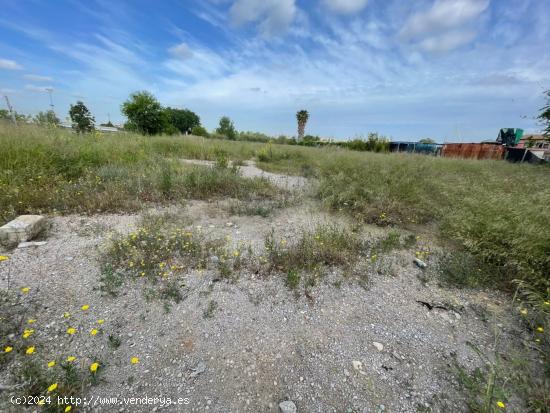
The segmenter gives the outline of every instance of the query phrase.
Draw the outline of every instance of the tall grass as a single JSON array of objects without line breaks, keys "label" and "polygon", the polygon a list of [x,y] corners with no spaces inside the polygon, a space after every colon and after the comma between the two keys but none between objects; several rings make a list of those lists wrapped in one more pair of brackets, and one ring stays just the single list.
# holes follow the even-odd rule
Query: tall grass
[{"label": "tall grass", "polygon": [[4,222],[19,214],[57,211],[64,212],[88,212],[130,210],[139,208],[144,202],[160,202],[191,198],[204,199],[219,196],[247,199],[270,198],[276,196],[279,191],[266,180],[244,178],[228,168],[204,168],[182,164],[179,158],[190,158],[214,160],[224,157],[237,161],[248,159],[254,156],[257,144],[228,142],[194,137],[146,137],[134,134],[105,135],[101,134],[80,135],[54,128],[18,127],[2,124],[0,128],[0,221]]},{"label": "tall grass", "polygon": [[[550,264],[550,168],[544,165],[540,166],[512,164],[502,161],[487,160],[483,161],[441,158],[409,154],[391,154],[359,153],[331,148],[310,148],[277,146],[272,157],[266,157],[260,165],[270,170],[298,173],[306,169],[319,178],[316,196],[330,209],[341,210],[368,222],[384,225],[413,226],[424,223],[434,224],[443,236],[452,241],[453,247],[475,255],[483,264],[493,266],[495,276],[490,281],[510,288],[512,279],[524,279],[548,296]],[[277,155],[284,150],[285,156]]]}]

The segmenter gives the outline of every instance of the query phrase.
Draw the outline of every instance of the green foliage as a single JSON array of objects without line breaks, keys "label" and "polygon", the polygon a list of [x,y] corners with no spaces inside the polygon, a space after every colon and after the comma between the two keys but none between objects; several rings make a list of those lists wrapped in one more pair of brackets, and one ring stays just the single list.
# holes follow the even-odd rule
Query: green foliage
[{"label": "green foliage", "polygon": [[286,285],[291,289],[295,289],[299,286],[300,282],[300,275],[297,271],[291,270],[290,269],[287,273],[286,278]]},{"label": "green foliage", "polygon": [[236,139],[236,135],[237,133],[233,123],[229,117],[225,116],[220,119],[219,124],[219,126],[216,130],[216,134],[217,133],[224,136],[228,139],[230,140],[234,140]]},{"label": "green foliage", "polygon": [[192,135],[206,137],[206,138],[210,137],[210,135],[206,129],[202,126],[201,125],[197,125],[192,128],[191,133]]},{"label": "green foliage", "polygon": [[435,140],[434,140],[430,138],[423,138],[418,141],[418,142],[422,144],[434,144],[436,143]]},{"label": "green foliage", "polygon": [[34,122],[42,126],[58,126],[60,123],[60,119],[58,118],[53,110],[49,110],[45,112],[40,112],[33,118]]},{"label": "green foliage", "polygon": [[307,122],[309,118],[309,114],[307,110],[300,110],[296,113],[296,117],[298,125],[298,140],[302,140],[304,138],[305,128]]},{"label": "green foliage", "polygon": [[168,107],[164,108],[164,112],[166,119],[168,129],[172,130],[171,126],[181,133],[185,134],[192,131],[193,128],[200,127],[200,119],[198,115],[191,111],[187,109],[177,109]]},{"label": "green foliage", "polygon": [[200,167],[192,167],[181,162],[178,158],[189,158],[215,160],[221,151],[234,161],[253,158],[258,144],[208,140],[190,136],[185,139],[158,136],[154,139],[132,133],[116,134],[86,134],[76,140],[70,131],[58,128],[41,128],[34,125],[20,125],[16,127],[8,123],[0,128],[0,144],[2,151],[0,158],[0,222],[6,222],[18,215],[25,214],[56,212],[93,213],[100,211],[138,211],[145,202],[172,202],[188,196],[204,199],[221,196],[229,196],[237,199],[250,200],[272,199],[282,192],[267,180],[245,178],[236,174],[230,169],[222,170]]},{"label": "green foliage", "polygon": [[381,137],[376,133],[369,133],[367,140],[359,138],[343,143],[342,145],[352,150],[359,151],[384,152],[389,152],[389,141],[386,137]]},{"label": "green foliage", "polygon": [[88,109],[82,101],[78,101],[75,105],[70,106],[69,114],[71,119],[73,129],[78,133],[85,133],[90,132],[94,130],[94,124],[95,120]]},{"label": "green foliage", "polygon": [[537,117],[542,124],[544,128],[543,132],[546,137],[550,138],[550,90],[547,90],[545,93],[547,100],[547,101],[546,105],[542,108],[541,107],[541,112],[538,117]]},{"label": "green foliage", "polygon": [[148,135],[158,134],[162,132],[166,129],[168,122],[161,105],[155,97],[150,93],[146,91],[139,91],[130,95],[129,99],[122,104],[121,109],[122,113],[129,119],[126,125],[127,129]]},{"label": "green foliage", "polygon": [[351,266],[359,260],[366,252],[368,247],[367,243],[360,238],[358,234],[349,228],[326,224],[320,224],[312,229],[303,229],[300,235],[295,240],[289,241],[284,238],[277,238],[272,230],[264,240],[267,264],[266,272],[279,271],[286,273],[301,270],[314,271],[324,266]]}]

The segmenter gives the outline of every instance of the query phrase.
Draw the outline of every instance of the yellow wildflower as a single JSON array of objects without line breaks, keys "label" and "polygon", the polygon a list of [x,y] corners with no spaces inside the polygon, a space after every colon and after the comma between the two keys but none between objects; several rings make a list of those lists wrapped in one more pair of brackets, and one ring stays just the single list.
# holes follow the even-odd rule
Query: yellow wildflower
[{"label": "yellow wildflower", "polygon": [[236,258],[237,257],[240,255],[240,252],[237,250],[235,250],[233,254]]},{"label": "yellow wildflower", "polygon": [[132,357],[131,359],[131,363],[134,364],[140,363],[139,362],[139,358],[137,357]]},{"label": "yellow wildflower", "polygon": [[87,311],[89,309],[89,305],[85,304],[87,305],[84,305],[80,308],[84,311]]},{"label": "yellow wildflower", "polygon": [[90,332],[91,335],[94,336],[98,333],[98,330],[96,329],[92,329]]},{"label": "yellow wildflower", "polygon": [[72,410],[72,406],[68,405],[68,407],[67,405],[64,411],[66,413],[71,411]]},{"label": "yellow wildflower", "polygon": [[505,403],[504,403],[501,401],[497,401],[496,404],[499,408],[504,408],[506,407]]},{"label": "yellow wildflower", "polygon": [[537,327],[536,331],[540,333],[543,333],[544,332],[544,328],[540,326],[538,327]]},{"label": "yellow wildflower", "polygon": [[67,330],[67,334],[72,335],[73,335],[78,331],[75,328],[71,327],[70,326]]},{"label": "yellow wildflower", "polygon": [[91,364],[89,368],[92,373],[94,373],[98,370],[99,366],[99,363],[95,362]]},{"label": "yellow wildflower", "polygon": [[34,319],[28,319],[27,323],[30,324],[32,324],[36,322],[36,320]]},{"label": "yellow wildflower", "polygon": [[9,258],[8,256],[0,255],[0,262],[3,261],[5,261],[9,259]]},{"label": "yellow wildflower", "polygon": [[25,294],[27,294],[30,290],[30,288],[28,287],[23,287],[22,289],[21,287],[21,292]]},{"label": "yellow wildflower", "polygon": [[33,329],[25,329],[23,335],[21,336],[25,339],[29,337],[33,334],[35,330]]},{"label": "yellow wildflower", "polygon": [[33,346],[31,346],[26,349],[26,354],[28,355],[32,355],[35,351],[35,347]]},{"label": "yellow wildflower", "polygon": [[96,321],[98,322],[97,323],[101,325],[102,324],[106,321],[104,319],[100,319]]},{"label": "yellow wildflower", "polygon": [[544,301],[544,305],[549,306],[550,306],[550,301]]},{"label": "yellow wildflower", "polygon": [[48,368],[54,367],[56,364],[56,362],[55,361],[51,361],[47,363]]},{"label": "yellow wildflower", "polygon": [[520,309],[520,313],[523,315],[527,315],[528,314],[528,310],[524,308],[522,309]]},{"label": "yellow wildflower", "polygon": [[7,353],[11,352],[13,349],[14,348],[10,346],[6,346],[4,349],[4,352]]},{"label": "yellow wildflower", "polygon": [[65,318],[69,318],[70,317],[70,313],[68,312],[64,312],[63,317]]},{"label": "yellow wildflower", "polygon": [[68,356],[67,359],[68,362],[72,362],[76,360],[76,357],[72,356]]},{"label": "yellow wildflower", "polygon": [[48,393],[55,391],[57,389],[58,385],[57,383],[55,383],[51,384],[48,388]]}]

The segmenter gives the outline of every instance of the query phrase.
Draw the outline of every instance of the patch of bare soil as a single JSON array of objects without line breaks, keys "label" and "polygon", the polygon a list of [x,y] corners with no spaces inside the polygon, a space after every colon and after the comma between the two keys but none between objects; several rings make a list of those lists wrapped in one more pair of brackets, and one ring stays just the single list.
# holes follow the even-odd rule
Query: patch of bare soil
[{"label": "patch of bare soil", "polygon": [[[497,293],[442,289],[434,282],[425,283],[419,280],[422,270],[413,265],[411,251],[392,252],[386,259],[391,271],[369,273],[368,288],[336,268],[305,294],[287,289],[283,275],[266,277],[243,271],[235,282],[220,280],[216,271],[192,272],[181,276],[185,299],[168,305],[159,300],[147,301],[145,292],[151,285],[129,280],[122,286],[118,297],[103,296],[98,289],[100,274],[99,258],[111,231],[130,232],[138,219],[133,215],[99,215],[87,217],[74,216],[52,217],[46,245],[10,251],[9,265],[0,265],[0,288],[6,288],[9,277],[13,289],[30,285],[32,296],[40,301],[41,311],[34,316],[38,330],[47,323],[61,324],[63,311],[76,311],[84,304],[90,304],[90,317],[105,319],[104,332],[120,339],[120,346],[110,351],[100,384],[92,388],[89,396],[114,398],[132,397],[189,398],[187,405],[97,405],[83,409],[91,411],[149,412],[160,410],[170,412],[277,412],[281,401],[291,400],[300,412],[466,412],[450,370],[454,358],[470,368],[482,363],[468,343],[475,344],[484,354],[490,354],[494,341],[494,328],[501,330],[501,340],[514,343],[518,334],[505,298]],[[193,223],[216,237],[230,236],[234,242],[245,241],[260,249],[264,235],[272,229],[292,238],[301,226],[338,219],[305,206],[280,210],[268,218],[231,216],[218,203],[192,201],[183,209]],[[251,165],[241,168],[243,174],[257,174]],[[376,238],[382,229],[368,229]],[[130,364],[131,357],[139,357],[139,364]]]},{"label": "patch of bare soil", "polygon": [[[300,189],[307,185],[307,179],[300,176],[293,176],[268,172],[262,170],[257,167],[254,160],[247,160],[243,166],[239,166],[239,172],[243,177],[254,178],[264,178],[269,180],[276,185],[285,189]],[[182,162],[189,164],[212,167],[215,165],[215,162],[206,160],[186,159],[182,159]]]}]

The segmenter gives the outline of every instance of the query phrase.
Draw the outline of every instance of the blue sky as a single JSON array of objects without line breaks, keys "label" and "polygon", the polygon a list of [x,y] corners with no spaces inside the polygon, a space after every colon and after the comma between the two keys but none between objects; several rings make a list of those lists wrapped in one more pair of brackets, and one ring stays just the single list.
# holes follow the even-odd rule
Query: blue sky
[{"label": "blue sky", "polygon": [[543,90],[550,89],[550,0],[248,0],[78,1],[2,0],[0,19],[0,90],[9,96],[16,111],[34,114],[49,107],[47,88],[52,88],[56,113],[65,119],[70,103],[83,99],[99,121],[123,122],[119,106],[133,90],[150,90],[165,106],[186,107],[198,113],[205,127],[213,129],[222,115],[230,116],[239,130],[252,130],[272,134],[296,134],[295,111],[307,108],[311,117],[305,132],[326,137],[345,138],[365,135],[372,130],[396,139],[434,138],[438,141],[476,141],[495,138],[500,127],[520,127],[531,133],[540,130],[534,118],[544,103]]}]

